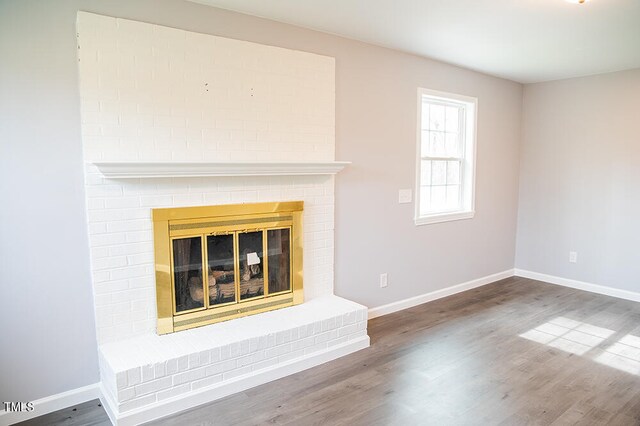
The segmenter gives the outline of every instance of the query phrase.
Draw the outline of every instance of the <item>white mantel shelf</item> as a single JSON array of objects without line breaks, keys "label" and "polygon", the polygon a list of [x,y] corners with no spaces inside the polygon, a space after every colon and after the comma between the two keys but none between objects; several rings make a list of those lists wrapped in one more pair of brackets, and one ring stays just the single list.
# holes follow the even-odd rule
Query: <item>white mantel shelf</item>
[{"label": "white mantel shelf", "polygon": [[330,161],[326,162],[92,162],[106,178],[115,179],[148,178],[195,177],[261,176],[325,175],[335,175],[352,162],[345,161]]}]

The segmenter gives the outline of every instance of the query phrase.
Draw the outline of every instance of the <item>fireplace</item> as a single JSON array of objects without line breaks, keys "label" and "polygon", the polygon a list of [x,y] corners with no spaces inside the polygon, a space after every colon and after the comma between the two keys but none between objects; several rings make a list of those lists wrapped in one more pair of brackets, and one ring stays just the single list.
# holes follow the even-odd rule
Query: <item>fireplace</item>
[{"label": "fireplace", "polygon": [[[369,347],[366,307],[334,295],[334,248],[335,176],[346,164],[335,161],[335,58],[89,13],[79,11],[77,28],[86,204],[103,404],[115,424],[134,425],[205,403]],[[304,304],[303,299],[303,239],[304,243]]]},{"label": "fireplace", "polygon": [[157,313],[158,311],[157,333],[164,334],[294,305],[303,302],[302,249],[302,223],[303,201],[268,203],[153,209]]}]

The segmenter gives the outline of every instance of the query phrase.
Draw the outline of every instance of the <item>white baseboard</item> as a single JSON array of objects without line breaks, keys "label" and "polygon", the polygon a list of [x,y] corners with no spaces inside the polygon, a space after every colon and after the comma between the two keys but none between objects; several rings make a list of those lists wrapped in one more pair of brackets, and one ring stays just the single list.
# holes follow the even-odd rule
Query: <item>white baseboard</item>
[{"label": "white baseboard", "polygon": [[100,398],[101,394],[100,389],[100,383],[94,384],[53,395],[33,401],[34,410],[27,412],[5,412],[3,406],[0,412],[0,425],[9,425],[53,412],[62,409],[92,400]]},{"label": "white baseboard", "polygon": [[117,405],[111,394],[104,385],[102,381],[100,384],[101,397],[100,398],[103,407],[112,424],[117,424],[117,420],[116,415],[117,411],[113,411]]},{"label": "white baseboard", "polygon": [[576,280],[559,277],[520,269],[514,269],[514,275],[525,278],[527,278],[576,289],[623,299],[638,302],[640,302],[640,293],[615,288]]},{"label": "white baseboard", "polygon": [[336,345],[275,366],[254,372],[183,395],[147,406],[143,408],[118,414],[113,409],[113,402],[106,397],[102,401],[106,411],[114,424],[120,426],[136,425],[178,413],[248,389],[304,370],[330,361],[368,347],[370,343],[369,336],[366,335],[340,345]]},{"label": "white baseboard", "polygon": [[368,318],[371,319],[422,304],[458,293],[495,282],[510,277],[514,275],[514,270],[511,269],[483,277],[463,283],[420,295],[370,309],[368,311]]}]

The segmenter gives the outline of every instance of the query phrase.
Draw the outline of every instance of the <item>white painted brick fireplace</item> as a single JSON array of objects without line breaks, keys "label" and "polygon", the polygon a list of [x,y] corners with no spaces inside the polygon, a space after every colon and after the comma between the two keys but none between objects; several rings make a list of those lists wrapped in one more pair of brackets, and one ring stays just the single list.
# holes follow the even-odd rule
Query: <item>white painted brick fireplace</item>
[{"label": "white painted brick fireplace", "polygon": [[[82,127],[90,252],[101,372],[105,405],[114,423],[133,424],[201,404],[366,347],[370,343],[366,331],[366,308],[333,295],[334,233],[334,178],[331,174],[314,176],[182,177],[110,179],[104,176],[94,163],[104,162],[283,162],[333,162],[335,155],[335,63],[333,58],[82,12],[78,14],[79,63]],[[151,209],[155,208],[304,200],[304,304],[164,336],[155,335],[156,316]]]}]

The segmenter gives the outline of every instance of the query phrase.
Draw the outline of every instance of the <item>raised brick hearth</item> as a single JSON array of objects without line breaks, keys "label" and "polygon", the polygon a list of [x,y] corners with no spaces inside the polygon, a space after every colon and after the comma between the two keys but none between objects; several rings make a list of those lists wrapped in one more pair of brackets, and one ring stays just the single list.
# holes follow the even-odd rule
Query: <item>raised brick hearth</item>
[{"label": "raised brick hearth", "polygon": [[100,351],[103,391],[108,398],[107,409],[118,413],[119,424],[132,424],[176,411],[173,404],[180,410],[245,389],[330,360],[342,355],[367,347],[369,343],[366,328],[367,308],[335,296],[324,296],[297,306],[162,336],[152,334],[102,345]]}]

